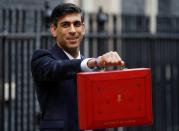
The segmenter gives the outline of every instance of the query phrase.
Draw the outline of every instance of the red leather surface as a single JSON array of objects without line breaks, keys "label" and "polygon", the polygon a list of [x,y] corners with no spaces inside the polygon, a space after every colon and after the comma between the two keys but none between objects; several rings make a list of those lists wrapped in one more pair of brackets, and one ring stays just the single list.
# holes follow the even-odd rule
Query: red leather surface
[{"label": "red leather surface", "polygon": [[78,105],[79,125],[80,129],[91,129],[106,128],[110,128],[128,126],[152,124],[153,119],[152,108],[152,101],[151,78],[151,70],[148,68],[140,68],[136,69],[130,69],[113,71],[95,72],[86,72],[77,74],[77,87],[78,101]]}]

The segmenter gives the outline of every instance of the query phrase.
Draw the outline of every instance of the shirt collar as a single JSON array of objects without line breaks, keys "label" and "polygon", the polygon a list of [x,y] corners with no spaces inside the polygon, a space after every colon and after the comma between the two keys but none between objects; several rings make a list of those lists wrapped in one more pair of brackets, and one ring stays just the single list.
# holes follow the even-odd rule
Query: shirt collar
[{"label": "shirt collar", "polygon": [[75,58],[67,52],[64,50],[63,49],[64,52],[70,60],[75,59],[81,59],[81,55],[79,50],[78,55],[76,58]]}]

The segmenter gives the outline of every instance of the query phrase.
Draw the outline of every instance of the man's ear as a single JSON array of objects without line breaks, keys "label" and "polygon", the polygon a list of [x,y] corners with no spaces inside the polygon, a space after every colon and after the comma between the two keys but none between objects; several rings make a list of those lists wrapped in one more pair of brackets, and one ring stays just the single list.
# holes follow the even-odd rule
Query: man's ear
[{"label": "man's ear", "polygon": [[56,30],[57,27],[53,24],[51,24],[50,27],[50,31],[53,37],[55,37],[57,36],[56,33],[57,35]]},{"label": "man's ear", "polygon": [[84,22],[82,25],[83,31],[83,35],[85,35],[86,31]]}]

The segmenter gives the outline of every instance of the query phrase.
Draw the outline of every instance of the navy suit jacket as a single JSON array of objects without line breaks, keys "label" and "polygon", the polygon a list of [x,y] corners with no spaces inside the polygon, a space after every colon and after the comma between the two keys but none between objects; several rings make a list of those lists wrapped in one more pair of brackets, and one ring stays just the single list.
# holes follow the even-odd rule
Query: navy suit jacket
[{"label": "navy suit jacket", "polygon": [[42,49],[35,51],[32,57],[31,63],[31,67],[32,75],[36,85],[36,91],[42,114],[42,120],[40,124],[41,131],[45,130],[56,129],[56,130],[61,129],[65,131],[79,131],[78,125],[77,102],[76,79],[76,73],[81,71],[81,66],[82,59],[78,59],[70,60],[62,50],[62,49],[55,45],[52,49],[48,50],[42,50]]}]

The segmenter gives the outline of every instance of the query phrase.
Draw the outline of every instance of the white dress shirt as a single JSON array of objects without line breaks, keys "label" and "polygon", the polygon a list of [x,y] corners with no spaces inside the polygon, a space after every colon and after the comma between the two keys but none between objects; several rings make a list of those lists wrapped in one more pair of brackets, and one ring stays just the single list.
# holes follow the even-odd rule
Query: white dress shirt
[{"label": "white dress shirt", "polygon": [[[81,70],[85,72],[95,71],[96,69],[97,68],[92,68],[92,69],[87,66],[88,59],[89,60],[93,58],[85,58],[81,63]],[[63,50],[66,55],[67,55],[70,60],[75,59],[81,59],[81,57],[80,50],[77,57],[75,58],[71,55],[65,51]]]}]

